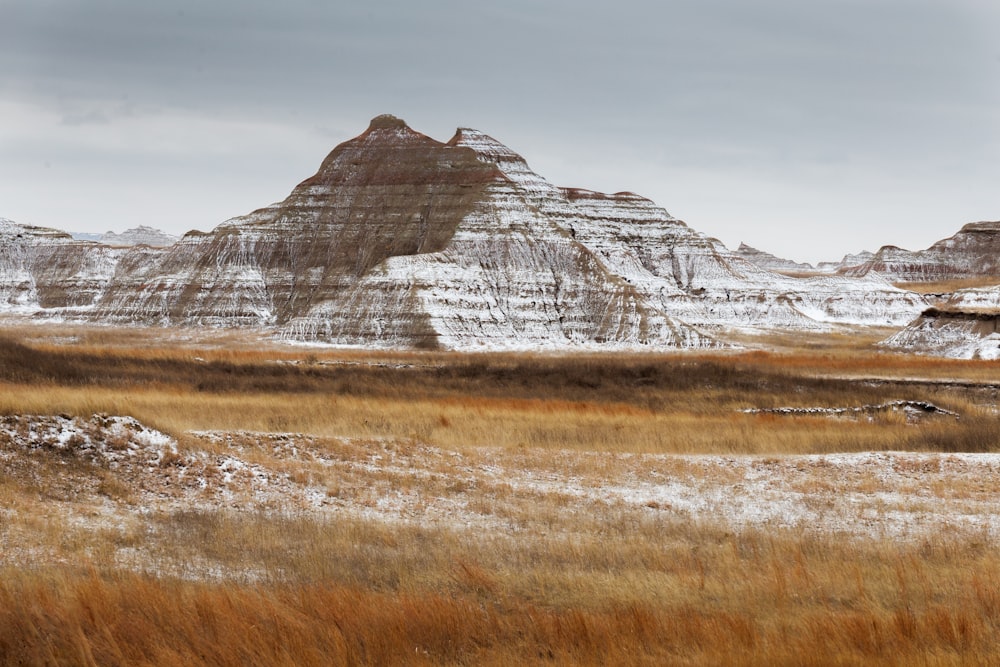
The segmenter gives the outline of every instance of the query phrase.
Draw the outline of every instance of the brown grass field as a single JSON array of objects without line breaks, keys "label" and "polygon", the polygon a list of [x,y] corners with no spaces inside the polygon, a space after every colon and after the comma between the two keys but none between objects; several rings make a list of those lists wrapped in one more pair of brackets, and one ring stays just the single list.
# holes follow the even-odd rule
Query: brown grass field
[{"label": "brown grass field", "polygon": [[[373,352],[289,347],[221,332],[203,334],[24,324],[6,327],[0,341],[0,665],[274,665],[449,664],[1000,665],[1000,559],[997,555],[1000,506],[1000,369],[995,362],[942,360],[876,352],[872,336],[773,337],[764,351],[699,354],[540,355]],[[747,414],[747,408],[856,407],[898,400],[928,401],[961,417],[877,409],[851,416]],[[133,432],[105,429],[98,414],[129,416],[174,438],[176,449],[157,449]],[[92,440],[47,434],[42,424],[58,414]]]},{"label": "brown grass field", "polygon": [[996,276],[985,276],[981,277],[958,280],[927,282],[910,282],[896,283],[897,287],[924,294],[937,294],[946,293],[962,289],[975,288],[994,287],[998,284]]}]

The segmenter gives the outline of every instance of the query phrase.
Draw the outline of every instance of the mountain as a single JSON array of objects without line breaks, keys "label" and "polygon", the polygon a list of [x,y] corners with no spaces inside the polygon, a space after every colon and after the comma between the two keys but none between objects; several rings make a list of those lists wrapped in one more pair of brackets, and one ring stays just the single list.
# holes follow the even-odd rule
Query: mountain
[{"label": "mountain", "polygon": [[481,160],[496,164],[535,214],[569,233],[571,240],[584,246],[612,272],[627,282],[648,306],[706,330],[729,326],[823,330],[837,324],[905,324],[925,306],[921,297],[892,287],[878,277],[850,280],[837,277],[822,277],[803,280],[776,275],[734,254],[718,241],[694,230],[648,200],[631,193],[606,195],[585,190],[555,187],[530,170],[524,158],[480,131],[460,129],[450,143],[473,148]]},{"label": "mountain", "polygon": [[819,262],[816,269],[823,272],[836,272],[849,267],[854,267],[869,261],[876,255],[868,250],[864,250],[857,253],[847,254],[839,261],[833,261]]},{"label": "mountain", "polygon": [[124,251],[89,242],[75,240],[67,233],[54,229],[22,225],[0,217],[0,311],[31,312],[45,311],[51,316],[66,310],[80,312],[93,306],[111,281],[117,264]]},{"label": "mountain", "polygon": [[843,270],[844,275],[861,276],[876,272],[895,282],[930,282],[995,277],[1000,281],[1000,222],[977,222],[965,225],[955,235],[937,242],[925,250],[911,251],[894,246],[884,246],[869,260],[855,267],[850,267]]},{"label": "mountain", "polygon": [[760,267],[773,272],[785,272],[789,273],[812,272],[817,270],[809,263],[801,263],[778,257],[770,253],[754,248],[742,242],[735,252],[735,254],[751,262]]},{"label": "mountain", "polygon": [[98,316],[107,321],[272,326],[285,338],[353,345],[476,347],[528,347],[598,345],[714,346],[710,337],[646,304],[626,281],[610,271],[566,230],[533,209],[521,189],[492,162],[457,140],[443,144],[413,130],[396,117],[380,116],[361,135],[334,148],[315,175],[298,185],[284,201],[227,222],[209,234],[190,234],[163,252],[127,258],[98,308]]},{"label": "mountain", "polygon": [[101,243],[116,246],[123,246],[146,245],[154,247],[166,247],[178,241],[179,237],[164,232],[158,229],[147,226],[140,226],[135,228],[131,228],[119,234],[112,231],[104,232],[97,240]]},{"label": "mountain", "polygon": [[262,327],[285,339],[348,345],[463,349],[618,348],[697,348],[725,345],[729,327],[825,330],[841,325],[904,325],[927,306],[920,295],[893,287],[877,275],[792,278],[763,269],[677,219],[647,199],[629,192],[610,194],[554,186],[530,169],[523,157],[482,132],[461,127],[447,143],[432,140],[393,116],[378,116],[362,134],[339,145],[325,158],[316,174],[297,185],[285,200],[225,222],[209,233],[192,232],[166,248],[97,246],[113,263],[111,274],[83,305],[79,316],[113,324]]},{"label": "mountain", "polygon": [[153,247],[166,247],[178,241],[179,237],[166,233],[161,230],[147,226],[141,226],[129,229],[119,234],[112,231],[102,233],[72,232],[71,237],[77,240],[90,241],[113,246],[123,246],[146,245]]}]

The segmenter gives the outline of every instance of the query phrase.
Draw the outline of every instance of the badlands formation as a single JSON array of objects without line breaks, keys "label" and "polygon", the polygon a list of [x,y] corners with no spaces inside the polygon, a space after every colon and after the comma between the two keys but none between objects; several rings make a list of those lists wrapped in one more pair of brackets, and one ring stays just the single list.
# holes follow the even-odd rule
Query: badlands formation
[{"label": "badlands formation", "polygon": [[[123,325],[251,327],[285,340],[382,348],[505,349],[671,349],[729,347],[736,333],[772,330],[822,332],[851,327],[906,327],[935,305],[919,293],[898,287],[899,282],[996,274],[998,222],[967,225],[959,234],[917,254],[885,247],[863,264],[801,277],[782,275],[779,259],[745,246],[737,253],[683,223],[646,198],[628,192],[609,194],[555,186],[531,170],[523,157],[481,131],[461,129],[445,144],[413,130],[397,117],[377,116],[364,133],[335,147],[313,176],[300,183],[284,201],[227,221],[208,233],[193,231],[171,245],[131,240],[108,243],[79,241],[62,232],[0,221],[0,306],[7,312]],[[919,340],[895,338],[890,344],[920,347]]]}]

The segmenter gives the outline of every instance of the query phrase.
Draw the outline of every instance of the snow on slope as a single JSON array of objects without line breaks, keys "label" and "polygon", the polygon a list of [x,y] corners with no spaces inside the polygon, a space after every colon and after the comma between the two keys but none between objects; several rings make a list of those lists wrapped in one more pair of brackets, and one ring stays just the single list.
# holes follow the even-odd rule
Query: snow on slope
[{"label": "snow on slope", "polygon": [[53,314],[68,309],[88,309],[96,303],[113,277],[116,265],[124,251],[73,239],[68,233],[53,229],[20,225],[6,219],[0,219],[0,312],[32,313],[46,310]]},{"label": "snow on slope", "polygon": [[880,343],[884,348],[962,359],[1000,359],[1000,285],[990,288],[978,288],[959,290],[953,293],[943,304],[925,311],[905,328]]},{"label": "snow on slope", "polygon": [[936,242],[924,250],[912,251],[894,246],[884,246],[871,259],[855,267],[847,267],[842,271],[847,275],[863,275],[870,272],[878,272],[896,282],[931,282],[996,276],[1000,280],[1000,222],[983,221],[964,225],[955,235]]},{"label": "snow on slope", "polygon": [[37,531],[38,516],[52,516],[56,526],[93,533],[125,531],[141,539],[103,540],[102,545],[122,566],[184,575],[218,576],[218,570],[156,556],[157,516],[178,511],[256,513],[335,522],[355,520],[392,525],[420,525],[520,541],[541,535],[571,540],[583,531],[648,522],[702,524],[739,532],[764,528],[856,540],[897,540],[913,543],[947,534],[974,536],[990,544],[1000,536],[999,455],[889,452],[783,456],[664,455],[471,447],[460,452],[396,440],[324,438],[291,433],[197,432],[179,449],[175,440],[128,417],[98,415],[88,418],[23,415],[0,417],[0,472],[32,489],[40,478],[54,489],[69,489],[69,497],[33,493],[30,503],[8,503],[0,512],[8,538],[21,526],[30,529],[6,541],[0,555],[2,566],[21,566],[54,557],[39,544],[52,538]]},{"label": "snow on slope", "polygon": [[728,250],[720,242],[693,230],[647,199],[631,193],[608,195],[583,190],[556,188],[530,170],[524,159],[491,137],[475,130],[460,129],[450,144],[471,147],[481,159],[495,163],[516,186],[530,206],[585,247],[659,311],[697,326],[746,326],[825,329],[831,324],[901,325],[911,320],[926,305],[921,296],[894,287],[874,274],[861,280],[827,276],[805,279],[788,278],[766,271]]},{"label": "snow on slope", "polygon": [[179,240],[176,236],[166,233],[161,230],[143,225],[128,229],[121,233],[109,231],[99,236],[99,242],[103,244],[121,246],[146,245],[154,247],[165,247],[171,245]]},{"label": "snow on slope", "polygon": [[735,253],[739,256],[755,264],[760,267],[773,272],[814,272],[818,269],[810,264],[797,262],[777,256],[753,247],[741,242]]}]

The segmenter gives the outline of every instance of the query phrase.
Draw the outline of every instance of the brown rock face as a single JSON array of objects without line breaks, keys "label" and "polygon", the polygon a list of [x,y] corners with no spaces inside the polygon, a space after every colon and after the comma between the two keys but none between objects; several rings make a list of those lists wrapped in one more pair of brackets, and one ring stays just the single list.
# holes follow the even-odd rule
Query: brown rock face
[{"label": "brown rock face", "polygon": [[299,184],[285,201],[226,223],[209,234],[187,237],[154,260],[153,268],[147,262],[124,262],[100,309],[102,316],[129,320],[142,313],[156,313],[152,320],[181,324],[210,323],[283,324],[307,311],[314,303],[332,300],[388,257],[439,251],[451,240],[457,226],[479,200],[486,184],[504,179],[495,167],[479,161],[472,150],[445,145],[410,129],[402,120],[391,116],[378,116],[363,134],[334,148],[315,175]]},{"label": "brown rock face", "polygon": [[504,179],[498,170],[479,161],[471,150],[449,147],[412,130],[403,121],[391,116],[379,116],[373,120],[368,130],[357,138],[339,146],[324,160],[317,174],[300,184],[283,204],[271,225],[294,224],[304,216],[315,216],[315,233],[321,237],[335,231],[334,243],[308,244],[307,263],[328,268],[333,272],[361,276],[389,256],[434,252],[443,249],[464,217],[479,199],[485,184]]}]

